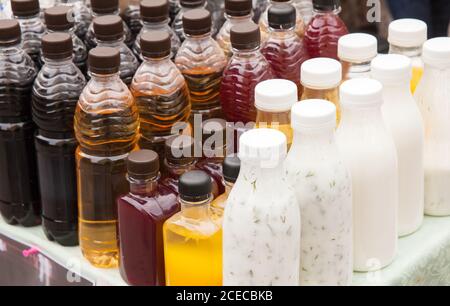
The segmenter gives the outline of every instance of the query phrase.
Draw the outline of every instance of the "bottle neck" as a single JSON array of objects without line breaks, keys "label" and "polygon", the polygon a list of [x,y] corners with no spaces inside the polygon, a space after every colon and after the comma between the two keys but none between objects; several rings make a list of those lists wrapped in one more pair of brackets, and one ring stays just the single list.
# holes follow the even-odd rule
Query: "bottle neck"
[{"label": "bottle neck", "polygon": [[381,110],[381,104],[377,104],[364,107],[356,107],[342,106],[341,119],[340,128],[344,128],[348,126],[348,128],[353,129],[356,127],[361,128],[368,125],[383,125],[382,115]]},{"label": "bottle neck", "polygon": [[249,60],[247,59],[262,57],[262,55],[260,51],[260,46],[256,47],[258,48],[247,50],[240,50],[233,48],[233,57],[242,59],[243,60]]},{"label": "bottle neck", "polygon": [[208,32],[208,33],[201,35],[196,35],[186,34],[186,40],[188,40],[198,42],[206,41],[210,39],[211,39],[211,32]]},{"label": "bottle neck", "polygon": [[144,197],[149,197],[154,196],[157,190],[159,175],[158,176],[147,180],[137,180],[133,178],[129,177],[128,178],[129,184],[130,182],[130,193],[137,196]]},{"label": "bottle neck", "polygon": [[414,57],[420,57],[422,54],[422,46],[412,47],[407,48],[394,45],[391,44],[390,47],[389,53],[393,54],[397,54],[404,55],[411,58]]},{"label": "bottle neck", "polygon": [[143,27],[144,29],[149,31],[151,30],[155,30],[162,29],[168,26],[170,21],[170,19],[168,19],[162,22],[153,22],[143,21]]},{"label": "bottle neck", "polygon": [[335,126],[327,126],[329,127],[315,128],[310,128],[296,129],[294,132],[293,147],[314,147],[335,146]]},{"label": "bottle neck", "polygon": [[75,27],[71,27],[65,30],[52,30],[47,28],[48,33],[66,33],[72,36],[73,38],[75,34]]},{"label": "bottle neck", "polygon": [[73,61],[73,57],[71,56],[66,58],[60,59],[50,59],[45,57],[45,55],[43,56],[45,64],[45,65],[50,67],[55,68],[64,66],[71,65],[73,64],[72,59]]},{"label": "bottle neck", "polygon": [[253,14],[246,15],[242,16],[237,16],[229,15],[225,14],[225,19],[229,21],[230,23],[234,25],[235,24],[246,22],[251,20],[253,16]]},{"label": "bottle neck", "polygon": [[246,181],[252,184],[254,188],[263,185],[263,187],[267,186],[267,188],[271,188],[269,186],[274,178],[280,178],[284,176],[283,163],[279,159],[279,157],[274,157],[274,160],[261,161],[257,162],[253,162],[241,161],[241,171]]},{"label": "bottle neck", "polygon": [[119,15],[120,11],[119,9],[116,10],[112,12],[106,13],[98,13],[94,12],[91,8],[91,13],[94,20],[96,16],[97,17],[109,15]]},{"label": "bottle neck", "polygon": [[25,22],[36,21],[41,22],[40,15],[39,13],[35,15],[24,16],[20,16],[14,15],[14,18],[20,23]]},{"label": "bottle neck", "polygon": [[229,182],[225,180],[224,179],[225,190],[225,194],[227,198],[228,198],[228,197],[232,190],[234,186],[234,183],[233,182]]},{"label": "bottle neck", "polygon": [[115,81],[120,80],[120,72],[113,73],[109,74],[101,74],[90,72],[89,73],[91,77],[91,80],[100,83],[107,83]]},{"label": "bottle neck", "polygon": [[369,74],[371,70],[371,61],[363,62],[356,62],[342,61],[343,70],[346,74],[343,79],[351,79],[356,77],[359,75],[366,75],[369,77],[368,73]]},{"label": "bottle neck", "polygon": [[269,27],[270,34],[272,37],[276,37],[280,39],[284,39],[293,37],[297,35],[295,31],[296,29],[295,25],[294,27],[293,27],[286,29],[279,29],[271,28]]},{"label": "bottle neck", "polygon": [[192,202],[186,201],[180,198],[181,212],[183,217],[189,219],[196,220],[200,220],[209,218],[210,204],[212,200],[212,196],[211,195],[208,199],[198,202]]},{"label": "bottle neck", "polygon": [[314,8],[313,10],[313,14],[314,16],[323,15],[339,15],[342,9],[341,10],[341,6],[337,6],[336,4],[336,7],[332,10],[323,10]]},{"label": "bottle neck", "polygon": [[190,170],[195,166],[196,162],[196,160],[190,161],[186,163],[182,163],[178,164],[172,163],[168,160],[166,158],[165,162],[168,173],[172,176],[177,177],[185,173]]},{"label": "bottle neck", "polygon": [[395,99],[388,99],[391,101],[385,101],[385,103],[400,103],[404,101],[406,101],[401,97],[410,98],[411,98],[410,80],[408,79],[405,79],[401,80],[394,80],[384,81],[382,82],[384,95],[393,96],[398,97]]},{"label": "bottle neck", "polygon": [[157,58],[152,58],[143,56],[145,63],[152,65],[161,65],[167,63],[165,62],[170,62],[171,57],[169,54],[168,56]]},{"label": "bottle neck", "polygon": [[17,44],[5,46],[0,46],[0,54],[3,56],[7,56],[23,52],[21,47],[21,43],[17,43]]},{"label": "bottle neck", "polygon": [[100,47],[109,47],[116,48],[121,46],[124,42],[124,37],[121,38],[116,40],[105,41],[103,40],[96,39],[97,45]]}]

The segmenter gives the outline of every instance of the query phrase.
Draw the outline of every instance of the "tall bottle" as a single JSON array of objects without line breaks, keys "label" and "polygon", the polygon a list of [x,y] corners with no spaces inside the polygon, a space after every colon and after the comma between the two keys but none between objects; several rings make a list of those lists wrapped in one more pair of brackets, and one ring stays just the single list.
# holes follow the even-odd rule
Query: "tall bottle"
[{"label": "tall bottle", "polygon": [[139,66],[139,62],[133,53],[124,42],[124,30],[123,26],[124,24],[122,20],[119,16],[112,15],[108,15],[95,18],[93,25],[96,42],[98,47],[108,47],[115,48],[120,51],[121,62],[120,63],[120,77],[127,86],[130,86],[134,75]]},{"label": "tall bottle", "polygon": [[211,179],[205,172],[196,170],[187,173],[181,176],[179,184],[181,211],[165,222],[163,228],[166,283],[169,286],[222,286],[222,229],[220,224],[213,219],[210,210],[212,186]]},{"label": "tall bottle", "polygon": [[428,27],[426,23],[420,20],[414,19],[400,19],[392,22],[389,26],[388,40],[390,44],[389,53],[404,55],[412,59],[413,71],[411,81],[411,90],[414,95],[414,93],[423,75],[424,65],[422,58],[422,46],[427,40]]},{"label": "tall bottle", "polygon": [[382,112],[384,120],[394,138],[398,156],[399,184],[399,196],[398,227],[400,236],[405,236],[413,233],[418,230],[423,221],[424,209],[424,126],[420,111],[410,91],[410,83],[412,68],[410,59],[404,56],[391,54],[378,57],[372,61],[372,77],[383,84],[383,101]]},{"label": "tall bottle", "polygon": [[191,120],[194,115],[202,115],[203,120],[223,117],[220,101],[220,87],[222,80],[222,75],[227,63],[227,59],[218,44],[211,38],[211,16],[209,12],[203,9],[196,9],[183,13],[183,23],[186,39],[179,50],[175,61],[177,66],[185,78],[189,88],[192,108],[192,113]]},{"label": "tall bottle", "polygon": [[432,39],[425,43],[423,49],[423,57],[425,64],[424,75],[417,89],[415,96],[425,124],[425,213],[434,216],[450,216],[450,189],[448,188],[450,180],[450,162],[449,158],[450,154],[450,123],[449,119],[450,101],[450,38],[443,38]]},{"label": "tall bottle", "polygon": [[136,146],[138,135],[139,120],[138,111],[132,95],[119,76],[120,54],[117,49],[100,47],[89,51],[89,66],[91,78],[82,93],[77,106],[74,122],[76,136],[79,146],[76,153],[77,166],[79,216],[80,246],[83,254],[91,264],[97,267],[107,268],[117,266],[118,254],[117,235],[117,211],[116,200],[119,195],[127,194],[129,187],[126,177],[126,159],[128,155]]},{"label": "tall bottle", "polygon": [[11,0],[11,8],[15,19],[19,21],[22,33],[22,47],[38,66],[39,64],[39,55],[41,51],[41,39],[45,32],[45,27],[40,17],[40,11],[39,0]]},{"label": "tall bottle", "polygon": [[378,81],[369,79],[353,79],[345,82],[340,88],[341,101],[343,110],[341,123],[337,132],[337,141],[339,149],[352,177],[353,203],[353,252],[354,270],[360,272],[374,271],[385,267],[391,263],[396,255],[398,230],[397,222],[398,200],[398,169],[396,148],[392,137],[383,120],[381,108],[383,101],[382,86]]},{"label": "tall bottle", "polygon": [[0,212],[5,221],[10,224],[20,224],[27,227],[40,224],[41,205],[39,199],[39,189],[34,141],[35,127],[31,115],[31,97],[33,82],[37,74],[37,69],[33,61],[21,47],[21,34],[20,25],[16,20],[0,20],[0,148],[0,196]]},{"label": "tall bottle", "polygon": [[165,271],[163,237],[162,232],[164,222],[173,215],[180,210],[177,195],[159,184],[159,161],[157,152],[146,150],[132,152],[127,159],[128,179],[130,186],[130,192],[118,199],[118,229],[120,245],[120,272],[123,278],[128,284],[138,286],[165,286]]},{"label": "tall bottle", "polygon": [[86,4],[86,0],[58,0],[57,3],[61,5],[66,5],[71,7],[74,13],[75,19],[75,33],[79,38],[83,40],[85,36],[92,21],[92,16],[90,11]]},{"label": "tall bottle", "polygon": [[285,168],[288,175],[288,180],[297,193],[297,199],[302,215],[300,279],[301,285],[332,285],[336,286],[351,285],[353,267],[352,262],[352,223],[352,184],[350,175],[339,153],[335,138],[336,107],[328,101],[322,100],[310,100],[296,104],[292,109],[292,125],[295,132],[294,141],[285,163]]},{"label": "tall bottle", "polygon": [[143,34],[141,37],[142,54],[144,61],[137,71],[134,77],[131,85],[131,89],[140,113],[140,137],[139,144],[140,148],[150,149],[156,151],[160,156],[164,156],[164,149],[165,141],[170,137],[174,135],[172,130],[177,123],[182,122],[187,122],[190,116],[191,108],[188,88],[185,80],[175,65],[170,59],[171,55],[171,40],[169,34],[164,31],[151,31]]},{"label": "tall bottle", "polygon": [[140,32],[142,28],[142,24],[140,12],[140,0],[131,0],[123,11],[122,14],[124,20],[126,24],[131,31],[134,37],[135,36]]},{"label": "tall bottle", "polygon": [[338,0],[313,0],[314,16],[310,22],[306,29],[304,40],[305,45],[311,58],[322,57],[326,57],[338,60],[337,51],[339,38],[349,33],[348,32],[346,25],[339,16],[341,10],[340,1]]},{"label": "tall bottle", "polygon": [[34,83],[32,99],[32,108],[33,120],[38,129],[35,139],[37,154],[42,212],[42,223],[44,231],[48,239],[53,240],[64,246],[71,246],[78,245],[78,217],[76,171],[75,151],[78,145],[74,134],[73,119],[78,99],[86,83],[85,77],[72,61],[73,45],[71,36],[66,33],[52,33],[44,36],[42,40],[42,46],[44,65],[40,71]]},{"label": "tall bottle", "polygon": [[[183,18],[184,14],[191,10],[197,9],[201,9],[206,7],[206,0],[180,0],[179,3],[180,8],[174,20],[173,19],[172,27],[174,31],[179,38],[182,43],[186,38],[184,31],[183,22]],[[212,23],[212,18],[211,21]],[[211,27],[212,29],[212,24]]]}]

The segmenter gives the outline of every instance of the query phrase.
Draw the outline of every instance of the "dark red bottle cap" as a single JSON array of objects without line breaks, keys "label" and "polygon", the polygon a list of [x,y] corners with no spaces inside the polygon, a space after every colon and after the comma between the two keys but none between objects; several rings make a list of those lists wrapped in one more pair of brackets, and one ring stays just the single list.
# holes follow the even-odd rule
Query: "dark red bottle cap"
[{"label": "dark red bottle cap", "polygon": [[4,19],[0,20],[0,46],[6,46],[15,45],[21,42],[21,30],[19,22],[15,20],[11,19]]},{"label": "dark red bottle cap", "polygon": [[143,180],[155,178],[158,176],[160,168],[159,158],[157,153],[151,150],[141,150],[130,153],[127,159],[127,168],[129,177],[138,180]]},{"label": "dark red bottle cap", "polygon": [[194,155],[195,145],[194,139],[192,137],[184,135],[178,135],[170,138],[166,140],[165,147],[165,156],[168,162],[172,164],[179,165],[184,165],[192,163],[195,159]]},{"label": "dark red bottle cap", "polygon": [[92,73],[99,74],[104,74],[102,75],[116,73],[119,71],[120,63],[120,54],[118,50],[114,48],[104,47],[98,47],[93,49],[89,53],[89,59],[88,57],[89,68]]},{"label": "dark red bottle cap", "polygon": [[104,15],[106,16],[95,17],[93,25],[95,36],[99,41],[114,41],[123,38],[124,34],[124,30],[123,21],[119,16],[113,15]]},{"label": "dark red bottle cap", "polygon": [[73,44],[71,35],[66,33],[57,32],[44,35],[42,39],[42,48],[43,54],[45,58],[57,60],[60,59],[64,59],[72,56],[73,50]]},{"label": "dark red bottle cap", "polygon": [[206,2],[206,0],[180,0],[180,4],[182,7],[189,8],[196,8],[202,6],[204,6]]},{"label": "dark red bottle cap", "polygon": [[97,14],[111,14],[117,12],[119,9],[119,0],[91,0],[91,7],[93,12]]},{"label": "dark red bottle cap", "polygon": [[49,30],[54,31],[64,31],[68,30],[74,26],[75,19],[73,9],[68,6],[57,6],[45,10],[44,16],[46,25]]},{"label": "dark red bottle cap", "polygon": [[250,21],[245,23],[237,25],[232,27],[230,33],[230,40],[233,48],[237,50],[251,50],[255,49],[259,47],[261,42],[261,37],[260,28],[253,22]]},{"label": "dark red bottle cap", "polygon": [[246,16],[251,14],[253,7],[253,5],[252,0],[225,0],[225,11],[227,15],[237,17],[242,16]]},{"label": "dark red bottle cap", "polygon": [[193,9],[183,14],[183,27],[185,34],[190,35],[203,35],[211,32],[212,22],[212,18],[210,12],[205,9]]},{"label": "dark red bottle cap", "polygon": [[15,16],[24,17],[31,16],[39,14],[40,10],[39,0],[11,0],[11,8]]},{"label": "dark red bottle cap", "polygon": [[160,58],[165,57],[170,55],[171,51],[171,39],[169,34],[165,31],[151,31],[144,33],[141,37],[140,43],[141,47],[142,55],[149,58]]},{"label": "dark red bottle cap", "polygon": [[169,4],[167,0],[143,0],[140,4],[140,12],[142,20],[146,22],[155,23],[162,22],[166,21],[169,17]]},{"label": "dark red bottle cap", "polygon": [[333,11],[339,9],[340,9],[341,3],[340,5],[340,0],[313,0],[313,8],[318,11]]}]

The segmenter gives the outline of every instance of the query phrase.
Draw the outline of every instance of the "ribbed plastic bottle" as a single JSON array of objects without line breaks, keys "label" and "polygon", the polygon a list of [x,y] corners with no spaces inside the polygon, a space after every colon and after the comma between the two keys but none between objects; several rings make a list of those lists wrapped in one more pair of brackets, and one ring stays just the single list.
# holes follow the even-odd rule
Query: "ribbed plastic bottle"
[{"label": "ribbed plastic bottle", "polygon": [[175,32],[179,38],[182,43],[186,38],[184,33],[183,24],[183,17],[185,13],[191,10],[196,9],[201,9],[206,7],[206,0],[181,0],[179,1],[180,9],[172,23],[172,27]]},{"label": "ribbed plastic bottle", "polygon": [[90,10],[86,4],[86,0],[58,0],[57,3],[59,5],[65,5],[70,6],[73,10],[75,18],[75,32],[78,37],[83,40],[85,36],[92,21],[92,16]]},{"label": "ribbed plastic bottle", "polygon": [[140,0],[131,0],[128,5],[123,11],[122,13],[122,17],[134,36],[135,36],[141,31],[142,27],[141,17],[140,12]]}]

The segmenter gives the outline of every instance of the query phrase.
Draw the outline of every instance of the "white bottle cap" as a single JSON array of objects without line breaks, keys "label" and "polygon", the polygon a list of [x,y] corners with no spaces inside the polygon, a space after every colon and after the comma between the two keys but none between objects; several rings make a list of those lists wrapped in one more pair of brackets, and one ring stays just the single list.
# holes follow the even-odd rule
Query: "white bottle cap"
[{"label": "white bottle cap", "polygon": [[349,80],[343,83],[340,88],[340,102],[343,107],[364,107],[371,106],[379,104],[380,106],[383,102],[382,92],[383,86],[379,81],[371,79],[365,78],[361,78],[359,79],[355,79]]},{"label": "white bottle cap", "polygon": [[378,44],[377,39],[373,36],[368,34],[360,33],[356,33],[352,34],[349,34],[341,37],[338,42],[338,57],[343,61],[354,63],[361,63],[368,62],[377,56],[378,52]]},{"label": "white bottle cap", "polygon": [[255,89],[255,104],[256,108],[262,111],[271,112],[285,112],[289,111],[292,107],[298,100],[298,89],[296,84],[292,82],[287,80],[277,79],[270,80],[264,81],[258,84]]},{"label": "white bottle cap", "polygon": [[421,47],[427,39],[427,24],[421,20],[415,19],[399,19],[394,21],[389,25],[389,29],[388,40],[390,44],[396,46],[406,48]]},{"label": "white bottle cap", "polygon": [[428,40],[424,45],[423,50],[423,59],[425,63],[434,66],[441,68],[447,68],[450,64],[450,37],[439,37],[441,38],[436,38]]},{"label": "white bottle cap", "polygon": [[331,89],[337,87],[340,83],[342,79],[342,67],[339,61],[329,58],[314,58],[316,59],[311,59],[304,62],[301,67],[301,82],[304,86],[308,88],[319,89]]},{"label": "white bottle cap", "polygon": [[371,66],[371,74],[373,78],[385,84],[404,82],[410,82],[412,75],[412,60],[406,56],[402,55],[392,54],[387,55],[380,55],[373,60]]},{"label": "white bottle cap", "polygon": [[315,129],[330,128],[334,129],[336,126],[336,106],[332,103],[328,101],[324,100],[316,99],[310,100],[305,100],[295,104],[292,109],[291,117],[292,127],[294,130],[311,129]]}]

